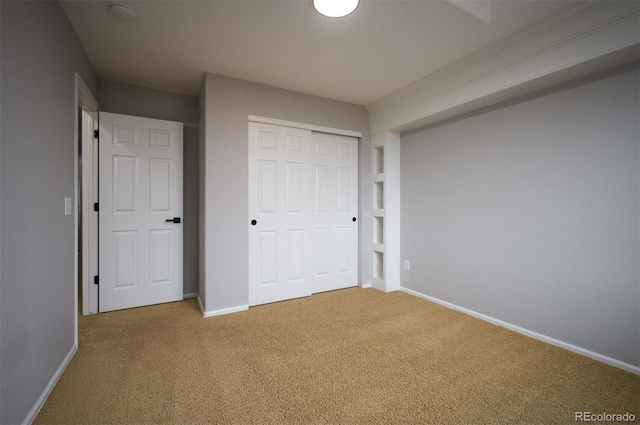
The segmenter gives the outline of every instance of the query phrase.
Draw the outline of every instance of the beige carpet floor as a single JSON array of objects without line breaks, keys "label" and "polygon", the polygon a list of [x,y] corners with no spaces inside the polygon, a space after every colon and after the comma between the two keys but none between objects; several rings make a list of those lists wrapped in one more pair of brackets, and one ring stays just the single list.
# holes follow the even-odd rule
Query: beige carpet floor
[{"label": "beige carpet floor", "polygon": [[253,308],[248,311],[204,319],[193,300],[79,318],[79,349],[36,419],[35,424],[353,424],[572,424],[576,411],[619,413],[632,412],[639,419],[640,377],[401,292],[384,293],[371,289],[354,288]]}]

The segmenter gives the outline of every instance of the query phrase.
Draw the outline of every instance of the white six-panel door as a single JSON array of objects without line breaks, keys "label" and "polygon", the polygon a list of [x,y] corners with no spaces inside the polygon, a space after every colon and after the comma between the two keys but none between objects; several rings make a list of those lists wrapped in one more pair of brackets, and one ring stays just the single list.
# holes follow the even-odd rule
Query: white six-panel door
[{"label": "white six-panel door", "polygon": [[311,168],[309,162],[311,139],[311,131],[249,122],[249,305],[256,305],[311,295],[311,252],[309,220],[311,209],[311,193],[308,189],[311,179]]},{"label": "white six-panel door", "polygon": [[183,295],[182,272],[182,248],[183,238],[182,223],[177,220],[182,218],[182,142],[182,123],[100,112],[99,153],[99,311],[101,312],[181,300]]},{"label": "white six-panel door", "polygon": [[249,305],[256,305],[311,295],[311,293],[348,287],[357,285],[357,249],[358,223],[352,220],[357,217],[357,139],[312,132],[307,130],[257,123],[249,123]]},{"label": "white six-panel door", "polygon": [[358,143],[356,138],[330,134],[313,132],[312,139],[313,192],[313,213],[312,217],[313,235],[312,239],[314,258],[312,278],[312,293],[340,289],[357,285],[358,275],[357,265],[358,235],[357,213],[358,209]]}]

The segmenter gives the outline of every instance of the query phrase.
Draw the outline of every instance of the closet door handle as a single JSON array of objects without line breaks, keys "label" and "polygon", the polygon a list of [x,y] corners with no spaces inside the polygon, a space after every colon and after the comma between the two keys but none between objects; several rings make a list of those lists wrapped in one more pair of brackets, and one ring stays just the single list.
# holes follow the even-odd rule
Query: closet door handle
[{"label": "closet door handle", "polygon": [[257,222],[255,219],[251,221],[251,225],[255,225],[254,226],[258,223]]},{"label": "closet door handle", "polygon": [[179,217],[174,217],[173,219],[169,219],[165,220],[166,223],[170,223],[170,222],[178,224],[181,223],[181,218]]},{"label": "closet door handle", "polygon": [[353,217],[352,220],[354,222],[358,221],[357,220],[356,217]]}]

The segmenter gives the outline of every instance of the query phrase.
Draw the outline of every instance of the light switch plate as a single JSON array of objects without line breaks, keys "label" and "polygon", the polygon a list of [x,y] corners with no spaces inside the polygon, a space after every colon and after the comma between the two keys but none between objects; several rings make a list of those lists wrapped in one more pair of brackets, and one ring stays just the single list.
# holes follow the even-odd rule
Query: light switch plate
[{"label": "light switch plate", "polygon": [[65,203],[65,216],[73,215],[72,214],[73,209],[72,198],[69,198],[65,197],[64,199]]}]

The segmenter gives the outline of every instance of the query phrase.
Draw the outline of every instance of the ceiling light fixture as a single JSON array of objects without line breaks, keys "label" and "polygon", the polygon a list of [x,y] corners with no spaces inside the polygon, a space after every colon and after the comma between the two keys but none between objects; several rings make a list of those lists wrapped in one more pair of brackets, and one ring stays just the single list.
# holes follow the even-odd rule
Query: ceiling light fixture
[{"label": "ceiling light fixture", "polygon": [[136,16],[135,11],[130,7],[124,4],[120,3],[112,3],[109,8],[111,14],[121,19],[126,20],[133,20]]},{"label": "ceiling light fixture", "polygon": [[359,4],[359,0],[313,0],[313,5],[317,12],[327,17],[334,18],[343,17],[348,15],[355,11]]}]

